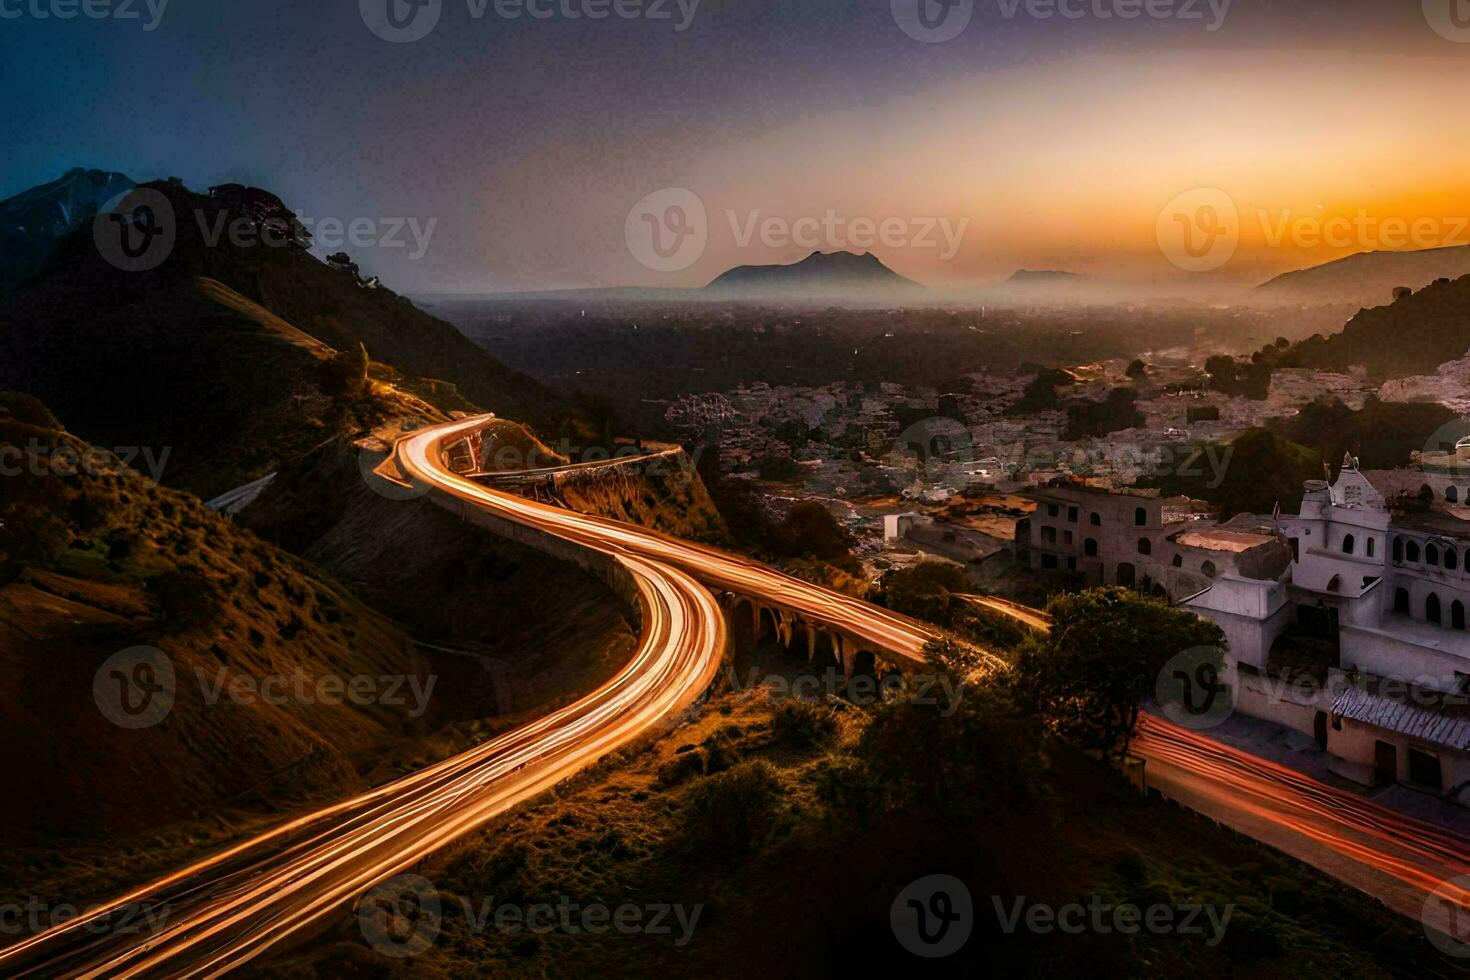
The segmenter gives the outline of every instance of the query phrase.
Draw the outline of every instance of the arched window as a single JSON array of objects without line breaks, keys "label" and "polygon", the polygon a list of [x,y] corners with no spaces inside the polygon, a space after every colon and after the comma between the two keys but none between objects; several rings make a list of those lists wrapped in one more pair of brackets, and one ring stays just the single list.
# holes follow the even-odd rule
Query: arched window
[{"label": "arched window", "polygon": [[1454,503],[1458,502],[1458,489],[1454,486],[1448,486],[1445,491],[1445,500],[1448,502]]},{"label": "arched window", "polygon": [[1213,562],[1205,561],[1201,567],[1201,572],[1206,576],[1212,579],[1216,577],[1217,573],[1217,569]]},{"label": "arched window", "polygon": [[1087,538],[1084,543],[1084,555],[1088,557],[1095,557],[1098,553],[1098,544],[1095,538]]},{"label": "arched window", "polygon": [[1394,607],[1394,611],[1399,614],[1406,616],[1410,616],[1410,595],[1406,588],[1397,588],[1395,592]]},{"label": "arched window", "polygon": [[1147,512],[1145,508],[1140,507],[1135,510],[1135,526],[1145,526],[1147,523]]},{"label": "arched window", "polygon": [[1446,547],[1443,556],[1443,564],[1445,569],[1454,571],[1457,567],[1457,554],[1455,549],[1451,547]]},{"label": "arched window", "polygon": [[1152,543],[1150,539],[1146,538],[1139,538],[1137,545],[1137,552],[1141,555],[1150,555],[1152,551]]},{"label": "arched window", "polygon": [[1375,557],[1375,552],[1376,538],[1372,537],[1368,537],[1365,542],[1366,556],[1370,558]]},{"label": "arched window", "polygon": [[1403,540],[1397,537],[1392,538],[1392,557],[1393,561],[1398,562],[1403,560]]},{"label": "arched window", "polygon": [[1451,612],[1451,625],[1454,629],[1463,630],[1466,628],[1465,619],[1465,609],[1463,604],[1460,600],[1456,600],[1452,603]]},{"label": "arched window", "polygon": [[1182,555],[1176,554],[1172,560],[1173,567],[1179,568],[1183,566],[1183,560]]},{"label": "arched window", "polygon": [[1426,564],[1433,566],[1439,565],[1439,549],[1435,544],[1431,543],[1425,546],[1424,553],[1424,560]]},{"label": "arched window", "polygon": [[1425,612],[1425,617],[1428,621],[1438,624],[1442,624],[1440,601],[1436,593],[1430,593],[1426,599]]},{"label": "arched window", "polygon": [[1096,512],[1092,512],[1089,517],[1090,524],[1093,526],[1101,526],[1102,522],[1100,513]]},{"label": "arched window", "polygon": [[1327,591],[1334,592],[1339,592],[1341,583],[1340,576],[1334,575],[1327,585]]},{"label": "arched window", "polygon": [[1342,549],[1344,554],[1353,555],[1355,550],[1355,539],[1353,534],[1346,534],[1342,541]]},{"label": "arched window", "polygon": [[1420,560],[1420,549],[1417,541],[1410,540],[1406,543],[1405,552],[1405,556],[1408,561],[1417,562]]}]

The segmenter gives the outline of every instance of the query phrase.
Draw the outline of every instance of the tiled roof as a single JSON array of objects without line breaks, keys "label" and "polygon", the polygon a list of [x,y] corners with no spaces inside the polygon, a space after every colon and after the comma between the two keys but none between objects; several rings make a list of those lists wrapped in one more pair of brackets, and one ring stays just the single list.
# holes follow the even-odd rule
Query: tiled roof
[{"label": "tiled roof", "polygon": [[1470,748],[1470,717],[1453,715],[1428,707],[1407,704],[1378,695],[1354,685],[1348,685],[1334,699],[1332,711],[1335,715],[1406,735],[1412,738],[1462,751]]}]

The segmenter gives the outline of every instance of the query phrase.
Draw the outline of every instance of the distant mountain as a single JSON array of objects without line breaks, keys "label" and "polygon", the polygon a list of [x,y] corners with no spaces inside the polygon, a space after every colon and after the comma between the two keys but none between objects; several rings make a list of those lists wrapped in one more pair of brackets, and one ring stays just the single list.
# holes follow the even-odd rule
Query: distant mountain
[{"label": "distant mountain", "polygon": [[[108,447],[145,446],[173,451],[163,481],[209,497],[265,474],[336,434],[355,431],[401,413],[421,417],[478,406],[513,419],[550,427],[570,414],[543,384],[506,367],[454,328],[388,289],[364,282],[352,268],[320,262],[305,249],[310,239],[294,214],[269,192],[232,184],[197,195],[175,180],[138,186],[167,199],[175,215],[176,240],[158,265],[147,271],[126,271],[104,257],[89,225],[66,235],[44,272],[0,303],[0,389],[26,390],[44,399],[78,434]],[[253,236],[209,235],[242,219],[255,230]],[[269,228],[287,231],[270,246],[261,241]]]},{"label": "distant mountain", "polygon": [[1013,273],[1006,282],[1019,284],[1036,283],[1074,282],[1086,278],[1073,272],[1055,270],[1036,270],[1020,269]]},{"label": "distant mountain", "polygon": [[890,270],[871,252],[862,254],[840,251],[831,253],[814,252],[805,259],[790,265],[750,265],[733,268],[715,279],[702,291],[717,298],[743,298],[774,297],[786,299],[805,298],[840,301],[844,298],[872,298],[884,295],[916,294],[924,289],[921,285]]},{"label": "distant mountain", "polygon": [[57,180],[39,186],[0,202],[0,291],[12,289],[41,272],[54,256],[62,240],[90,222],[97,212],[114,198],[134,186],[134,182],[122,173],[74,168]]},{"label": "distant mountain", "polygon": [[1420,289],[1441,278],[1455,278],[1470,274],[1470,246],[1452,246],[1422,250],[1362,252],[1331,262],[1278,276],[1257,287],[1257,295],[1264,299],[1306,303],[1343,303],[1369,309],[1390,302],[1396,287]]},{"label": "distant mountain", "polygon": [[1400,296],[1390,304],[1362,310],[1349,321],[1340,333],[1327,336],[1318,335],[1294,345],[1283,358],[1283,366],[1300,366],[1344,370],[1354,365],[1363,365],[1374,379],[1388,379],[1432,373],[1439,364],[1464,357],[1470,348],[1470,275],[1453,280],[1439,279],[1417,292]]}]

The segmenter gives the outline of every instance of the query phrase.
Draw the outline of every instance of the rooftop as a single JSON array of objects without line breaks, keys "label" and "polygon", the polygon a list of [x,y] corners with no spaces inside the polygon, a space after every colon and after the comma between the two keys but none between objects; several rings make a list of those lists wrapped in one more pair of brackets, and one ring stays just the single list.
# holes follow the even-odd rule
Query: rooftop
[{"label": "rooftop", "polygon": [[1332,714],[1403,734],[1415,739],[1461,750],[1470,749],[1470,718],[1463,710],[1463,705],[1448,708],[1437,704],[1433,698],[1414,698],[1415,703],[1389,698],[1357,685],[1349,685],[1338,694],[1333,703]]},{"label": "rooftop", "polygon": [[1197,529],[1188,529],[1173,536],[1172,541],[1181,546],[1237,554],[1245,552],[1257,547],[1274,543],[1277,539],[1272,536],[1245,531],[1227,530],[1217,527],[1208,527]]}]

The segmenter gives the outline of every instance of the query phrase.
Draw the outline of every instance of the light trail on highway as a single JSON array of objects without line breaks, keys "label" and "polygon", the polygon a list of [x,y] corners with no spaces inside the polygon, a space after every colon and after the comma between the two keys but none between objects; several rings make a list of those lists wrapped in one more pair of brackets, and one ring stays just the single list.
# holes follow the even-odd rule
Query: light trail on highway
[{"label": "light trail on highway", "polygon": [[[893,656],[918,662],[934,632],[914,621],[732,555],[616,521],[588,516],[488,488],[450,471],[444,449],[490,417],[482,416],[420,430],[399,440],[389,461],[403,479],[463,508],[473,508],[607,555],[633,577],[643,615],[643,635],[636,655],[614,679],[581,701],[448,760],[257,836],[0,951],[0,970],[9,976],[219,976],[329,916],[384,879],[415,866],[430,854],[514,805],[543,791],[692,703],[713,681],[725,652],[725,624],[714,593],[727,590],[789,608],[815,622],[837,627]],[[138,905],[168,910],[165,926],[143,938],[112,931],[115,920]]]},{"label": "light trail on highway", "polygon": [[[437,850],[515,804],[540,793],[695,701],[716,677],[726,646],[723,615],[710,591],[682,570],[652,562],[619,545],[603,547],[633,577],[644,621],[641,642],[631,661],[609,682],[580,701],[460,755],[249,840],[0,951],[0,971],[9,976],[218,976],[340,909],[378,882],[412,867]],[[111,931],[114,920],[140,905],[168,910],[163,928],[146,936]],[[429,448],[436,436],[423,432],[414,448],[414,476],[431,486],[452,476]],[[479,488],[458,493],[487,507],[519,499]]]},{"label": "light trail on highway", "polygon": [[[1242,751],[1154,715],[1142,714],[1130,751],[1147,761],[1147,784],[1165,797],[1301,860],[1380,900],[1404,916],[1422,919],[1446,935],[1455,935],[1451,902],[1470,912],[1470,839],[1454,831],[1400,814],[1353,793],[1329,786],[1290,768]],[[972,601],[1033,629],[1049,632],[1052,620],[1046,613],[1002,600],[972,596]]]},{"label": "light trail on highway", "polygon": [[[0,950],[0,971],[9,976],[219,976],[345,909],[375,884],[407,869],[519,802],[538,794],[692,703],[715,679],[725,650],[725,622],[715,594],[729,592],[793,611],[811,624],[841,631],[892,657],[920,664],[934,629],[895,613],[788,576],[750,560],[613,520],[585,515],[492,489],[449,470],[444,449],[486,419],[477,417],[424,429],[399,439],[387,467],[468,518],[472,510],[585,547],[616,562],[636,584],[644,629],[636,655],[611,681],[580,701],[469,751],[260,835],[131,892],[89,913]],[[1140,729],[1139,752],[1155,762],[1150,775],[1167,766],[1217,789],[1208,794],[1222,806],[1242,813],[1268,799],[1295,809],[1294,815],[1276,814],[1274,826],[1317,842],[1342,858],[1426,893],[1454,874],[1466,873],[1464,841],[1149,717]],[[166,925],[149,936],[121,935],[106,928],[127,908],[141,904],[168,909]],[[1045,614],[1004,603],[983,603],[1036,629],[1046,629]],[[1344,878],[1341,870],[1310,862]]]}]

